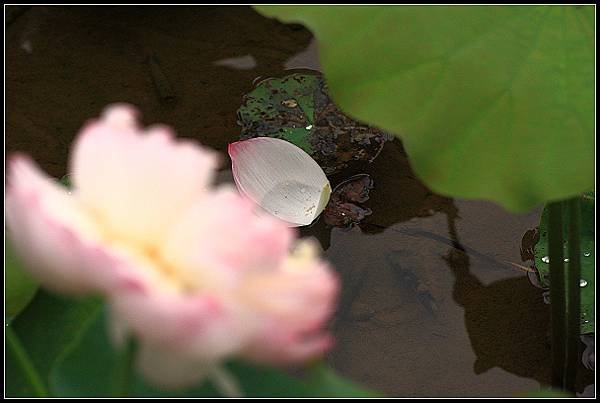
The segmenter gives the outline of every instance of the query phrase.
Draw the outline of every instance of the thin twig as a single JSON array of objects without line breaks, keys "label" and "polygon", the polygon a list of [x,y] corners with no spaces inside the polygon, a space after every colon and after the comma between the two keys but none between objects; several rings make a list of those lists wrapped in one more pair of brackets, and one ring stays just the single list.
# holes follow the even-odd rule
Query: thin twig
[{"label": "thin twig", "polygon": [[529,267],[524,266],[510,261],[504,260],[505,263],[509,264],[518,269],[526,272],[530,272],[535,273],[535,270]]}]

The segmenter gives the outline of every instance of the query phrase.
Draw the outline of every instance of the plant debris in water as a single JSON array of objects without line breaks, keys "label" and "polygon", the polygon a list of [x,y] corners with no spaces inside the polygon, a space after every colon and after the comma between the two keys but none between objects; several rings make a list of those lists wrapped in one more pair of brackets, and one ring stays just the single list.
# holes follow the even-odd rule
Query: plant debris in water
[{"label": "plant debris in water", "polygon": [[317,161],[327,175],[338,173],[355,164],[372,162],[380,152],[386,141],[393,139],[392,135],[383,132],[377,128],[360,123],[343,114],[330,98],[328,94],[327,86],[322,76],[307,74],[292,74],[281,79],[272,78],[261,81],[254,90],[244,97],[244,103],[238,111],[238,122],[242,127],[241,140],[262,136],[280,138],[295,144]]},{"label": "plant debris in water", "polygon": [[329,225],[339,227],[348,227],[360,223],[364,218],[372,213],[371,209],[365,207],[361,204],[365,202],[369,199],[369,193],[373,186],[373,181],[369,175],[365,174],[359,174],[348,179],[337,186],[332,193],[330,200],[324,211],[323,215],[325,222]]}]

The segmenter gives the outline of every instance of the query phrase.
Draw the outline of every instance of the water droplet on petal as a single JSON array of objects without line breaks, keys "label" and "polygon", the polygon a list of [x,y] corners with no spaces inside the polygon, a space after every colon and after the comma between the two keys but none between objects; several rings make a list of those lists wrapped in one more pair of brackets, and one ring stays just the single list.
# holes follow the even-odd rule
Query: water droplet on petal
[{"label": "water droplet on petal", "polygon": [[580,279],[580,287],[584,287],[588,285],[586,284],[588,284],[586,280],[582,279]]},{"label": "water droplet on petal", "polygon": [[547,263],[549,263],[550,260],[548,256],[545,256],[541,258],[542,262]]}]

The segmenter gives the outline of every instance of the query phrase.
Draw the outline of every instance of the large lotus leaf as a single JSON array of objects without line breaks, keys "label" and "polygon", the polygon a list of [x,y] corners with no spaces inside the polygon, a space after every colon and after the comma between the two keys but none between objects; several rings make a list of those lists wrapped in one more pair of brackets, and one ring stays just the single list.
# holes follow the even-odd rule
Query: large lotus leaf
[{"label": "large lotus leaf", "polygon": [[[49,376],[51,389],[55,395],[63,397],[87,397],[110,396],[114,391],[116,369],[121,359],[119,351],[115,349],[108,338],[105,310],[96,310],[82,325],[77,338],[65,348],[55,361]],[[309,372],[304,380],[295,378],[277,369],[253,365],[237,361],[227,363],[228,369],[238,380],[244,396],[251,397],[338,397],[375,396],[377,395],[341,378],[323,365],[315,365]],[[175,391],[165,391],[150,386],[134,373],[129,390],[129,396],[136,397],[220,397],[219,393],[210,382],[202,382],[194,387]]]},{"label": "large lotus leaf", "polygon": [[574,196],[590,188],[594,179],[594,83],[595,15],[593,6],[259,6],[258,11],[286,22],[301,22],[312,30],[319,41],[319,56],[333,100],[347,113],[355,118],[392,132],[401,137],[417,174],[433,191],[452,196],[493,200],[514,211],[527,210],[540,203]]},{"label": "large lotus leaf", "polygon": [[[108,336],[105,310],[97,310],[83,325],[79,337],[64,350],[58,357],[49,375],[49,381],[51,389],[56,396],[65,397],[109,397],[119,393],[116,386],[119,385],[119,366],[122,365],[123,353],[114,347]],[[130,396],[157,397],[183,397],[187,395],[182,392],[167,392],[151,387],[134,373],[126,393]],[[216,396],[217,392],[209,383],[193,391],[198,396]]]},{"label": "large lotus leaf", "polygon": [[[595,217],[594,192],[588,192],[583,195],[581,200],[581,232],[580,236],[581,250],[581,334],[594,332],[595,314],[594,306],[595,296],[595,276],[594,233]],[[542,287],[549,287],[550,274],[549,267],[548,228],[548,207],[543,210],[538,231],[541,238],[535,246],[535,265],[538,271]],[[568,260],[568,225],[564,225],[563,229],[564,249],[564,255]],[[568,224],[568,210],[563,208],[563,222]],[[568,262],[565,262],[568,271]]]},{"label": "large lotus leaf", "polygon": [[[10,324],[20,339],[23,346],[44,383],[48,384],[50,375],[55,364],[80,338],[81,334],[101,309],[102,305],[101,301],[95,298],[89,298],[81,300],[72,300],[59,297],[40,290],[28,306]],[[34,390],[30,386],[21,370],[7,348],[6,373],[7,395],[13,397],[30,397],[35,396]],[[51,394],[55,393],[50,389]]]}]

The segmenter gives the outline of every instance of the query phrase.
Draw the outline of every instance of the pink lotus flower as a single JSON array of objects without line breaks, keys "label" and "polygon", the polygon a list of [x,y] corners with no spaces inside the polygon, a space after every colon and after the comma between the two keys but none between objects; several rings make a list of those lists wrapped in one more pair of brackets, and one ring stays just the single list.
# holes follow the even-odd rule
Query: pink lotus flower
[{"label": "pink lotus flower", "polygon": [[323,327],[333,312],[339,281],[325,261],[318,259],[318,247],[309,240],[295,241],[296,233],[284,223],[264,213],[255,212],[254,205],[229,186],[210,187],[218,162],[217,155],[189,141],[176,140],[169,128],[158,126],[144,130],[137,125],[135,109],[124,104],[108,107],[101,119],[87,123],[74,143],[70,163],[73,186],[70,193],[45,174],[26,156],[14,155],[8,162],[6,212],[9,236],[32,274],[47,287],[57,292],[75,295],[99,294],[105,296],[111,309],[112,333],[117,337],[130,331],[139,341],[138,367],[148,379],[162,386],[179,387],[195,383],[207,375],[219,374],[219,362],[234,355],[262,363],[281,364],[300,362],[320,355],[332,345],[332,339]]}]

